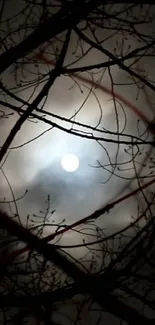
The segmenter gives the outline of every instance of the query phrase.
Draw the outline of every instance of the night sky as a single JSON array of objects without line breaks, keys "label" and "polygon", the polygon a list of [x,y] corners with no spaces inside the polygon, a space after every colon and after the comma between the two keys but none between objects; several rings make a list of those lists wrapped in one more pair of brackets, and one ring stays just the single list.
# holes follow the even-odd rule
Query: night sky
[{"label": "night sky", "polygon": [[[45,211],[47,204],[47,197],[50,196],[50,202],[51,210],[56,210],[47,221],[55,223],[63,222],[69,224],[84,217],[120,196],[125,194],[137,188],[134,165],[131,156],[136,153],[137,147],[132,151],[127,144],[112,143],[104,141],[95,141],[72,135],[35,119],[29,118],[19,131],[11,145],[12,150],[8,150],[8,156],[3,159],[0,175],[0,195],[1,205],[5,210],[10,211],[10,205],[13,213],[19,213],[21,220],[25,224],[28,213],[35,223],[34,214],[42,215],[41,211]],[[111,89],[111,82],[108,69],[95,70],[78,74],[90,80],[94,80],[94,84],[78,80],[75,76],[59,76],[50,90],[44,105],[44,110],[70,119],[69,123],[46,115],[47,118],[65,128],[83,131],[79,134],[95,135],[102,136],[101,132],[81,128],[73,122],[78,122],[108,131],[122,133],[122,140],[130,141],[130,137],[123,136],[123,134],[140,137],[145,140],[151,139],[151,135],[147,134],[145,123],[126,105],[120,101],[116,101],[116,107],[114,107],[112,96],[97,88],[99,83],[108,89]],[[38,60],[38,65],[26,64],[22,73],[20,67],[11,66],[0,76],[4,85],[19,97],[31,103],[41,89],[42,83],[27,88],[24,84],[28,86],[37,76],[38,71],[44,75],[51,67]],[[115,85],[113,90],[134,105],[150,120],[154,117],[154,105],[155,97],[152,91],[146,88],[149,102],[142,87],[138,91],[136,85],[128,74],[114,65],[110,68]],[[119,205],[96,221],[96,225],[104,229],[104,233],[111,233],[129,224],[132,216],[137,217],[137,206],[142,210],[146,205],[141,199],[141,195],[137,195]],[[77,41],[77,36],[72,32],[64,66],[70,64],[70,68],[96,64],[104,61],[108,58],[95,49],[90,49],[82,59],[82,47],[85,52],[89,47],[83,42],[76,49]],[[114,32],[108,30],[97,29],[96,34],[100,40],[108,38],[103,47],[114,53],[115,47],[119,53],[119,46],[124,38],[124,52],[142,46],[142,42],[129,35],[127,40],[120,33],[109,38]],[[141,145],[141,154],[137,154],[135,158],[136,164],[136,174],[140,172],[142,176],[149,175],[148,164],[145,159],[146,153],[150,153],[150,145]],[[0,145],[2,146],[12,127],[20,116],[15,113],[4,119],[0,119]],[[143,58],[134,66],[143,75],[147,74],[149,80],[153,80],[155,71],[154,58]],[[68,153],[76,155],[79,160],[79,168],[74,172],[66,172],[61,165],[61,158]],[[61,242],[69,244],[81,243],[83,238],[89,240],[93,238],[87,235],[91,229],[87,229],[85,235],[80,235],[70,232],[63,237]],[[19,12],[25,1],[16,1],[10,0],[5,8],[3,17],[12,16]],[[150,25],[138,27],[141,33],[152,35],[154,26],[154,20]],[[49,46],[49,51],[54,52],[56,48],[61,49],[61,40],[53,40]],[[15,204],[7,205],[4,201],[12,200],[12,190],[16,199],[23,195],[27,189],[27,194]],[[8,101],[12,104],[17,104],[15,100],[1,93],[1,100]],[[105,138],[118,140],[117,136],[105,133]],[[72,252],[75,257],[84,255],[81,250]],[[15,44],[19,43],[18,33],[13,36]],[[45,234],[50,234],[51,226],[45,228]],[[145,161],[146,166],[141,169],[141,163]],[[132,60],[126,60],[125,64],[131,64]],[[18,92],[17,84],[23,85]],[[8,108],[5,113],[13,113]],[[64,33],[59,38],[64,40]],[[28,57],[32,56],[31,52]]]}]

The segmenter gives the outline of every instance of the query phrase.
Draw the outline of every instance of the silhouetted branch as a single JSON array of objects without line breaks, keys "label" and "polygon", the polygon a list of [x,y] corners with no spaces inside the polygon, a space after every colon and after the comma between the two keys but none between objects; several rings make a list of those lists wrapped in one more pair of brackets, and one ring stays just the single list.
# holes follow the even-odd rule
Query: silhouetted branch
[{"label": "silhouetted branch", "polygon": [[0,56],[0,73],[4,72],[11,64],[15,62],[20,58],[21,58],[37,47],[50,39],[50,38],[55,37],[61,33],[69,28],[70,29],[73,25],[77,24],[88,16],[88,14],[102,4],[102,0],[88,0],[90,1],[82,0],[75,0],[70,2],[63,6],[63,7],[60,11],[44,22],[35,30],[23,41],[19,44],[12,48],[8,50]]}]

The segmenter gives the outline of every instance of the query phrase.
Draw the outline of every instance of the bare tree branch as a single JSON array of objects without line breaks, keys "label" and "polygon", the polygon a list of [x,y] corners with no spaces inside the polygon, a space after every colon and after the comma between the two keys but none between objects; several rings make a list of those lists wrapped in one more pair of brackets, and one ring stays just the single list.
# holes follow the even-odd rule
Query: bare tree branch
[{"label": "bare tree branch", "polygon": [[63,46],[60,56],[58,60],[54,69],[52,69],[49,75],[49,79],[45,85],[44,84],[43,88],[32,103],[18,120],[15,124],[7,138],[3,146],[0,151],[0,161],[2,160],[8,149],[10,145],[17,133],[20,129],[23,124],[27,119],[32,112],[33,112],[34,108],[36,108],[45,96],[47,96],[48,92],[50,88],[53,84],[55,80],[60,73],[63,62],[64,61],[68,46],[69,43],[71,30],[69,29],[68,33],[67,31],[66,39]]},{"label": "bare tree branch", "polygon": [[82,20],[86,18],[88,14],[102,4],[102,0],[88,0],[90,1],[82,0],[74,0],[66,4],[60,11],[50,18],[44,22],[22,42],[1,55],[0,58],[0,73],[4,72],[11,64],[15,62],[40,45],[47,41],[51,38],[56,36],[69,28],[71,28],[73,24],[78,24]]}]

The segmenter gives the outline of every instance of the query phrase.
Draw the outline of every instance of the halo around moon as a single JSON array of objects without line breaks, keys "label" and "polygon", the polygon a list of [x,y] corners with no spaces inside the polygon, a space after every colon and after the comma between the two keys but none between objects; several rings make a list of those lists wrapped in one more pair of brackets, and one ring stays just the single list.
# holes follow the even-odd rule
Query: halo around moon
[{"label": "halo around moon", "polygon": [[67,154],[63,156],[61,160],[61,165],[64,170],[68,172],[73,172],[77,170],[79,166],[79,160],[77,156],[73,154]]}]

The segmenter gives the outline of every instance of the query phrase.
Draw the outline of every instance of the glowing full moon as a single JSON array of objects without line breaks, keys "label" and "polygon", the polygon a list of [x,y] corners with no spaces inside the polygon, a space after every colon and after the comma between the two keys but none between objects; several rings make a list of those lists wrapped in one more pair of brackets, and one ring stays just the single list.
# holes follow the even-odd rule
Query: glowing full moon
[{"label": "glowing full moon", "polygon": [[63,169],[68,172],[73,172],[77,170],[79,166],[79,160],[77,156],[73,154],[67,154],[63,156],[61,160],[61,164]]}]

